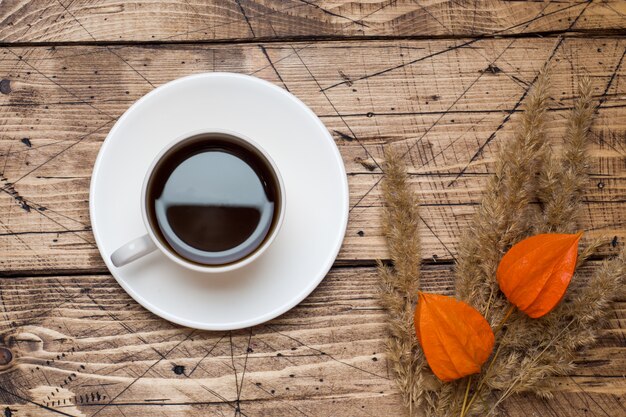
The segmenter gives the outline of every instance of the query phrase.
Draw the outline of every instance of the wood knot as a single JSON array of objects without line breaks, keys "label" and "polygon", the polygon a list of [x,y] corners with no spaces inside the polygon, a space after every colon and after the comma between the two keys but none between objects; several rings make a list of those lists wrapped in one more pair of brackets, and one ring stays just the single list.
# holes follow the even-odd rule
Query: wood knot
[{"label": "wood knot", "polygon": [[174,365],[172,369],[173,372],[177,375],[184,375],[185,373],[185,366],[179,365]]},{"label": "wood knot", "polygon": [[11,351],[7,348],[3,347],[0,347],[0,366],[8,365],[12,360],[13,359],[13,355]]},{"label": "wood knot", "polygon": [[0,93],[6,95],[12,92],[11,87],[10,83],[11,83],[9,79],[3,79],[1,80],[0,81]]}]

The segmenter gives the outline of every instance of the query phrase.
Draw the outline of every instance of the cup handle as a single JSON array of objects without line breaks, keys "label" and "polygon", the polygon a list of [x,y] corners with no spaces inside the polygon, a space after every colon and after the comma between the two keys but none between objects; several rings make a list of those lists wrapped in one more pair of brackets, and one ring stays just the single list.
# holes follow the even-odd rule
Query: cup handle
[{"label": "cup handle", "polygon": [[115,267],[121,267],[146,255],[157,249],[156,245],[148,235],[144,235],[129,242],[113,252],[110,258]]}]

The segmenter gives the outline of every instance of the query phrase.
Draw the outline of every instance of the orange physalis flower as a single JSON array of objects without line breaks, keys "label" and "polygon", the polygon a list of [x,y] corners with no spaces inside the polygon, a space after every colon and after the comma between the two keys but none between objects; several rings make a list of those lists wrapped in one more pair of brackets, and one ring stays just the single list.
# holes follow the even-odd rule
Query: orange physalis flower
[{"label": "orange physalis flower", "polygon": [[576,234],[542,234],[533,236],[522,241],[513,246],[504,256],[500,262],[496,275],[501,290],[512,304],[532,318],[540,318],[549,312],[561,301],[574,273],[577,261],[578,244],[583,232]]},{"label": "orange physalis flower", "polygon": [[414,322],[417,336],[427,361],[434,374],[443,381],[449,381],[479,372],[482,364],[488,359],[493,348],[495,339],[491,327],[481,314],[468,304],[447,296],[419,292],[417,306],[415,311]]}]

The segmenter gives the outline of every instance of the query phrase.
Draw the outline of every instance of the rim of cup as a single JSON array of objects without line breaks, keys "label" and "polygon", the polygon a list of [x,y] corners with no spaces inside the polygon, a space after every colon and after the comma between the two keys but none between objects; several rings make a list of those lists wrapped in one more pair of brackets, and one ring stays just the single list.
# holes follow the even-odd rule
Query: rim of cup
[{"label": "rim of cup", "polygon": [[[269,247],[276,238],[284,220],[286,205],[286,194],[282,176],[275,162],[264,148],[255,141],[240,133],[226,129],[196,129],[179,136],[162,149],[153,160],[144,178],[140,194],[142,219],[148,235],[159,251],[178,264],[188,269],[200,272],[219,273],[232,271],[244,267],[260,257]],[[278,215],[275,225],[270,235],[266,237],[262,244],[251,253],[239,260],[223,265],[204,265],[186,260],[162,243],[155,233],[148,218],[147,207],[147,187],[154,170],[158,163],[173,147],[186,140],[201,135],[209,135],[211,134],[221,134],[240,139],[255,148],[268,162],[276,177],[280,196]]]}]

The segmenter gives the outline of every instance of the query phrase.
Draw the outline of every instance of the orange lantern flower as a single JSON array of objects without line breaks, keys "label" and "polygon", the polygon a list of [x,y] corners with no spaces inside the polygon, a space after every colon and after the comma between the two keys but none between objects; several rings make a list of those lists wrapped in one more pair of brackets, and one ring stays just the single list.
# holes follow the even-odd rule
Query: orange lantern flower
[{"label": "orange lantern flower", "polygon": [[542,234],[533,236],[522,241],[513,246],[503,257],[498,267],[496,275],[501,290],[512,304],[532,318],[538,318],[543,316],[553,309],[562,299],[574,273],[577,261],[578,244],[583,232],[576,234]]},{"label": "orange lantern flower", "polygon": [[454,298],[436,294],[427,294],[418,292],[418,303],[415,311],[414,322],[417,336],[427,361],[434,374],[443,381],[449,381],[479,372],[482,365],[489,357],[493,348],[495,340],[493,332],[489,324],[479,312],[469,305]]}]

